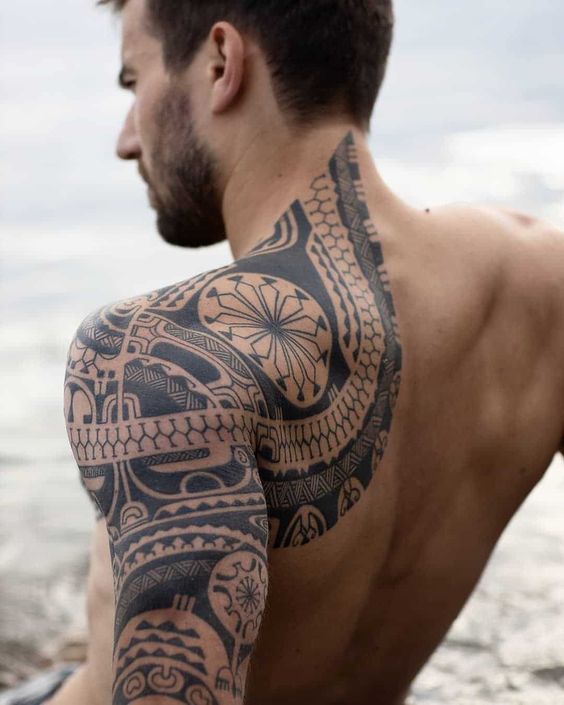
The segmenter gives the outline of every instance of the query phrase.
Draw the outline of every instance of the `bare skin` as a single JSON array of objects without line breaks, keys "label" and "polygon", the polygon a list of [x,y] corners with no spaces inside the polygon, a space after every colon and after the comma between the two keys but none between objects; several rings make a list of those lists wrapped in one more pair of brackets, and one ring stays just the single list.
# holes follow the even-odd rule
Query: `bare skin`
[{"label": "bare skin", "polygon": [[[231,26],[220,22],[182,80],[190,92],[195,129],[222,156],[219,180],[227,234],[236,260],[234,265],[104,309],[85,320],[71,347],[67,377],[66,409],[69,436],[86,486],[105,520],[97,529],[89,596],[92,635],[89,661],[50,704],[116,705],[141,698],[165,704],[187,692],[189,702],[245,705],[401,705],[413,680],[442,639],[473,590],[504,528],[548,467],[564,436],[563,234],[523,216],[467,207],[449,207],[426,213],[414,210],[389,191],[377,172],[361,129],[339,117],[302,133],[289,129],[273,95],[264,56]],[[156,205],[170,196],[157,151],[158,125],[153,112],[171,81],[161,63],[159,42],[144,31],[142,0],[131,0],[124,12],[124,61],[136,85],[136,99],[117,147],[121,158],[138,160]],[[200,671],[180,665],[173,652],[153,654],[150,638],[182,644],[188,633],[202,635]],[[232,592],[217,581],[244,571],[245,577]],[[113,551],[116,614],[106,531]],[[217,596],[229,594],[229,616]],[[209,544],[221,556],[209,558]]]},{"label": "bare skin", "polygon": [[[408,209],[391,212],[375,211],[385,240],[386,262],[392,279],[405,353],[405,378],[386,455],[369,490],[333,530],[305,547],[269,553],[270,590],[269,605],[251,665],[246,704],[353,704],[400,704],[413,678],[434,651],[473,590],[503,529],[544,473],[562,442],[564,427],[562,353],[564,349],[563,304],[564,236],[546,226],[514,215],[454,207],[423,215]],[[105,532],[100,524],[93,558],[90,603],[93,628],[90,657],[79,684],[71,682],[51,704],[109,705],[112,608],[111,576]]]}]

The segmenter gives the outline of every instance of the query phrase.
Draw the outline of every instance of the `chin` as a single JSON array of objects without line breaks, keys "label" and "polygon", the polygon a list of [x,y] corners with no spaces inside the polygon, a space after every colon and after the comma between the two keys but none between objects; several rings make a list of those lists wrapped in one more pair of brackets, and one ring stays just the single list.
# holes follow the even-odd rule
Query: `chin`
[{"label": "chin", "polygon": [[223,242],[226,238],[224,226],[218,228],[216,223],[210,223],[204,224],[201,220],[192,218],[188,216],[183,217],[178,214],[172,218],[167,214],[157,211],[157,229],[162,239],[170,245],[187,249],[199,249]]}]

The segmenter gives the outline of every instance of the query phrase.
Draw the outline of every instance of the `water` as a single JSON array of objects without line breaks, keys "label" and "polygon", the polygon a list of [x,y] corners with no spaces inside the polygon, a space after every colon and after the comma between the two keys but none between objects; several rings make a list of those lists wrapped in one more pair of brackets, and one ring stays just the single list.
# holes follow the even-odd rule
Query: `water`
[{"label": "water", "polygon": [[[127,102],[111,89],[117,72],[115,34],[105,13],[94,12],[86,0],[58,0],[56,9],[40,0],[21,0],[1,8],[0,81],[0,148],[3,169],[2,180],[0,305],[0,688],[61,656],[79,653],[84,633],[84,582],[93,513],[80,487],[66,439],[62,413],[62,387],[67,346],[84,315],[103,304],[165,285],[230,261],[226,245],[195,253],[171,250],[159,242],[134,168],[117,165],[112,156],[112,142]],[[479,3],[454,4],[446,0],[397,0],[398,33],[388,81],[374,123],[372,145],[384,178],[406,199],[421,207],[455,200],[498,203],[533,212],[564,227],[564,133],[561,73],[564,57],[559,27],[564,26],[564,8],[550,0],[515,0],[510,16],[505,1],[491,0],[486,15]],[[465,705],[564,705],[564,464],[558,460],[506,532],[479,588],[415,687],[414,702]]]}]

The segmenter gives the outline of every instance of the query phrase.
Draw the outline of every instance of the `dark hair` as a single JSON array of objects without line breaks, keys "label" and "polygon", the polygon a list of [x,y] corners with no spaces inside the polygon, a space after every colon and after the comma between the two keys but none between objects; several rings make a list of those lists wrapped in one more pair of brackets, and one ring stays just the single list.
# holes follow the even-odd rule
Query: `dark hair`
[{"label": "dark hair", "polygon": [[[170,72],[188,65],[216,22],[224,20],[253,35],[263,50],[271,68],[277,98],[282,108],[286,109],[300,122],[310,122],[332,109],[341,110],[362,126],[368,125],[384,77],[393,35],[393,17],[392,0],[146,0],[152,30],[162,42],[165,64]],[[119,12],[128,0],[100,0],[100,4],[113,4]]]}]

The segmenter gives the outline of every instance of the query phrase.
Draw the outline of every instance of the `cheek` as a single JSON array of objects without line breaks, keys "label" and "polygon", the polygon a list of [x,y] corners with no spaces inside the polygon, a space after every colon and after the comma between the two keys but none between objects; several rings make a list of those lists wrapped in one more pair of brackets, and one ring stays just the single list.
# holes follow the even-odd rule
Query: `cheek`
[{"label": "cheek", "polygon": [[154,148],[158,138],[158,122],[157,115],[160,103],[160,96],[148,90],[141,90],[137,92],[134,114],[134,119],[139,140],[141,145],[143,156],[143,160],[150,165]]},{"label": "cheek", "polygon": [[144,160],[150,159],[154,137],[153,133],[154,131],[153,122],[150,107],[143,94],[137,95],[134,113],[134,117],[136,129],[142,149]]}]

